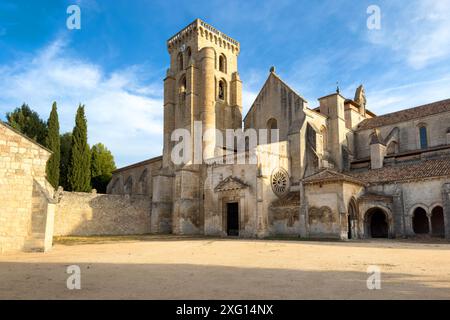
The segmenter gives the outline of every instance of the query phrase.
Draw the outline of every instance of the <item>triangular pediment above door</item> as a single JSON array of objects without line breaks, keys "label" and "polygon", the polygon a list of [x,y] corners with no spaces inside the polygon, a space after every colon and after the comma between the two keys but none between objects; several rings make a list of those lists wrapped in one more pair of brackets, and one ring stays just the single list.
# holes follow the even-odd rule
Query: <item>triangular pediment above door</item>
[{"label": "triangular pediment above door", "polygon": [[218,192],[226,191],[243,189],[248,188],[248,185],[239,179],[235,177],[229,176],[218,184],[215,188],[215,191]]}]

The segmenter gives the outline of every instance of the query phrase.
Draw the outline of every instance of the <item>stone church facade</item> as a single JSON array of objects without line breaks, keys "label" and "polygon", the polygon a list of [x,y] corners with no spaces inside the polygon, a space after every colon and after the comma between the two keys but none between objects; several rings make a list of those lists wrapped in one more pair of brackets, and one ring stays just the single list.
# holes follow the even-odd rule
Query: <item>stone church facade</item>
[{"label": "stone church facade", "polygon": [[[108,187],[108,194],[144,195],[151,200],[150,231],[156,233],[193,234],[248,237],[293,236],[317,238],[355,239],[377,237],[390,238],[421,235],[450,238],[450,99],[384,115],[377,116],[368,110],[363,86],[358,87],[352,99],[345,98],[337,91],[318,99],[318,106],[312,106],[280,78],[272,67],[266,81],[246,116],[242,120],[242,85],[238,71],[239,43],[206,23],[197,19],[166,42],[171,62],[164,82],[164,140],[162,156],[116,170]],[[265,142],[259,135],[257,145],[249,145],[243,150],[222,148],[216,136],[207,136],[207,130],[213,129],[223,133],[228,129],[243,129],[278,131],[278,140]],[[176,143],[170,138],[175,129],[183,129],[193,135],[189,143],[196,145],[195,122],[202,124],[200,133],[205,160],[200,164],[193,161],[175,165],[172,155]],[[255,159],[253,163],[226,162],[223,157],[234,159]]]}]

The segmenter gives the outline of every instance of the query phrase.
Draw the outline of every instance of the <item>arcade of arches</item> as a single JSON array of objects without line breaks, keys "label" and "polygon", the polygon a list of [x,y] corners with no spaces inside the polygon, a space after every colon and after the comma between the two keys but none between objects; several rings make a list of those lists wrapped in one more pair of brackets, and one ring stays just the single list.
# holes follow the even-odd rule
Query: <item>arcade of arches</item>
[{"label": "arcade of arches", "polygon": [[[347,239],[364,238],[388,238],[392,236],[390,230],[392,228],[388,213],[383,208],[377,207],[370,208],[364,213],[363,218],[364,227],[362,233],[358,233],[358,207],[354,198],[352,198],[348,206],[347,223]],[[411,218],[412,235],[417,236],[428,236],[440,238],[445,238],[445,224],[443,207],[438,205],[434,207],[429,211],[420,206],[414,209]]]},{"label": "arcade of arches", "polygon": [[435,237],[445,237],[445,230],[443,210],[442,206],[435,206],[429,213],[422,207],[418,207],[414,210],[413,214],[412,219],[413,230],[416,235],[431,235]]}]

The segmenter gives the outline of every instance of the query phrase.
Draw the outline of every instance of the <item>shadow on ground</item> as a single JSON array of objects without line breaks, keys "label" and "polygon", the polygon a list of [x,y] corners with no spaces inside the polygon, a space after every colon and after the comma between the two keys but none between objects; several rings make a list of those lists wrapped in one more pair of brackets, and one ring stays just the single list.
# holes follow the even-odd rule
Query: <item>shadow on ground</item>
[{"label": "shadow on ground", "polygon": [[72,263],[25,263],[3,262],[0,266],[0,299],[450,299],[450,291],[448,281],[442,281],[435,283],[404,274],[389,273],[382,276],[382,290],[368,290],[366,284],[368,276],[365,272],[321,271],[308,271],[284,269],[248,268],[184,264],[114,264],[100,263],[78,264],[81,269],[81,290],[67,290],[66,281],[69,276],[66,272],[67,268]]},{"label": "shadow on ground", "polygon": [[[404,245],[405,248],[412,247],[416,250],[419,249],[427,249],[430,247],[440,250],[450,250],[450,241],[445,239],[436,238],[414,239],[377,239],[355,240],[345,241],[333,239],[306,239],[295,237],[274,237],[259,239],[249,239],[234,237],[223,237],[205,236],[201,235],[197,236],[193,235],[186,236],[182,235],[171,235],[167,234],[161,235],[148,234],[144,235],[98,236],[60,236],[54,237],[54,244],[70,246],[88,244],[96,244],[120,242],[139,242],[166,241],[170,242],[175,241],[202,241],[206,240],[215,241],[267,241],[285,243],[293,243],[297,242],[306,243],[310,245],[323,245],[323,244],[340,246],[355,247],[370,247],[391,248],[391,245],[395,244],[394,249],[400,248],[399,244]],[[417,244],[426,245],[418,247]]]}]

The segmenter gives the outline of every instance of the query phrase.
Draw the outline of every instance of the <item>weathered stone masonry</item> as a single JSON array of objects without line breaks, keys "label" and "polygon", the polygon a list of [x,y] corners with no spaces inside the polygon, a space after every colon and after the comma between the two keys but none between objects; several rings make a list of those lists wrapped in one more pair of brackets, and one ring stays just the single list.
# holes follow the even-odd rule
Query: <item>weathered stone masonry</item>
[{"label": "weathered stone masonry", "polygon": [[[171,151],[175,144],[170,137],[175,129],[186,129],[192,133],[194,121],[201,121],[203,129],[240,129],[242,125],[242,85],[238,71],[239,43],[198,18],[167,41],[170,63],[164,83],[164,139],[163,156],[120,169],[115,172],[108,191],[113,194],[139,194],[144,180],[153,190],[147,194],[152,200],[151,231],[157,233],[255,236],[284,235],[291,236],[346,239],[381,237],[433,236],[450,238],[450,212],[448,186],[450,180],[450,99],[378,116],[369,111],[363,85],[357,88],[353,99],[344,97],[339,90],[318,99],[317,105],[310,107],[308,102],[277,75],[273,66],[270,73],[243,121],[244,129],[266,130],[279,129],[279,142],[263,141],[258,137],[258,146],[248,146],[246,151],[224,150],[215,139],[203,140],[203,150],[207,149],[207,158],[201,166],[190,163],[175,165],[171,160]],[[233,153],[235,157],[255,155],[257,164],[223,164],[221,160],[225,153]],[[276,176],[283,172],[281,180]]]},{"label": "weathered stone masonry", "polygon": [[53,227],[54,205],[52,197],[53,190],[45,178],[46,163],[51,154],[51,152],[0,121],[0,253],[18,250],[40,250],[45,251],[51,248],[52,240],[51,236]]},{"label": "weathered stone masonry", "polygon": [[108,195],[92,193],[61,192],[59,202],[56,206],[56,212],[54,232],[54,236],[80,236],[103,235],[116,235],[147,234],[151,232],[150,225],[151,201],[149,197],[141,195]]}]

